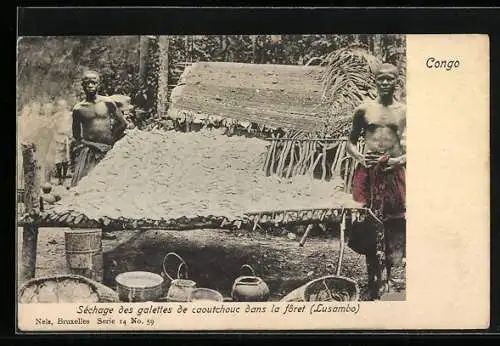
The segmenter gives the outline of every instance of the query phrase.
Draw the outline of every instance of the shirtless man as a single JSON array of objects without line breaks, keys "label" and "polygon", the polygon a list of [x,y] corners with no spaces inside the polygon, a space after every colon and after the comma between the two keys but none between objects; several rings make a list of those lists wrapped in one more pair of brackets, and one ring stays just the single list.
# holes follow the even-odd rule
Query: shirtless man
[{"label": "shirtless man", "polygon": [[[117,140],[123,136],[124,131],[127,127],[127,123],[113,100],[108,97],[102,96],[97,94],[100,77],[98,73],[93,71],[89,71],[84,74],[82,81],[82,86],[86,95],[86,99],[74,106],[72,116],[72,129],[74,141],[73,154],[75,161],[75,166],[71,185],[76,186],[80,180],[85,176],[101,161]],[[103,228],[102,239],[116,239],[116,236],[110,233],[109,230]]]},{"label": "shirtless man", "polygon": [[75,160],[75,168],[72,181],[72,186],[76,186],[80,179],[87,175],[100,161],[111,148],[127,127],[127,123],[113,100],[108,97],[102,96],[97,94],[100,78],[98,73],[93,71],[89,71],[84,74],[82,82],[82,86],[86,95],[86,99],[76,104],[73,109],[72,118],[72,130],[75,143],[73,148]]},{"label": "shirtless man", "polygon": [[[405,176],[406,154],[405,138],[406,134],[406,109],[404,105],[394,100],[394,93],[398,72],[397,68],[390,64],[381,64],[375,74],[378,96],[376,100],[362,104],[355,110],[351,132],[347,146],[347,150],[354,159],[359,163],[354,174],[352,192],[354,200],[371,209],[384,224],[385,252],[385,262],[387,273],[388,283],[392,281],[391,270],[396,263],[405,263],[406,233]],[[379,288],[375,283],[375,276],[380,282],[377,259],[377,249],[373,248],[365,254],[367,263],[370,294],[374,300],[379,297]],[[364,152],[358,152],[357,147],[358,140],[363,135],[365,142]]]}]

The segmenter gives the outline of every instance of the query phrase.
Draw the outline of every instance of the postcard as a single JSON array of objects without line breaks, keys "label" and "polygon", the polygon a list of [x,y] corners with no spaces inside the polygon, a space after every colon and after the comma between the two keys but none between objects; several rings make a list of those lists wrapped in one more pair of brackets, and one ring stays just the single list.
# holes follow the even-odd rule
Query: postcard
[{"label": "postcard", "polygon": [[19,37],[17,60],[17,319],[19,332],[61,332],[179,331],[481,329],[489,327],[489,245],[489,36],[480,34],[345,34],[326,33],[297,35],[56,36]]}]

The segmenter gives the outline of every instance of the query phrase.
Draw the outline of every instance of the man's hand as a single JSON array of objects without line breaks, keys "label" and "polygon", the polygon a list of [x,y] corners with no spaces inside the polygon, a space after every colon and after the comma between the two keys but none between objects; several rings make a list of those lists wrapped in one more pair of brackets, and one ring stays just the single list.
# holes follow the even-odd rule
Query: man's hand
[{"label": "man's hand", "polygon": [[370,152],[366,154],[365,154],[363,158],[364,163],[365,167],[370,168],[374,166],[379,163],[381,163],[387,160],[387,159],[388,158],[384,157],[384,154],[376,152]]},{"label": "man's hand", "polygon": [[384,171],[390,171],[400,167],[404,165],[405,162],[404,161],[402,157],[399,157],[395,158],[389,158],[386,163],[387,166],[382,170]]}]

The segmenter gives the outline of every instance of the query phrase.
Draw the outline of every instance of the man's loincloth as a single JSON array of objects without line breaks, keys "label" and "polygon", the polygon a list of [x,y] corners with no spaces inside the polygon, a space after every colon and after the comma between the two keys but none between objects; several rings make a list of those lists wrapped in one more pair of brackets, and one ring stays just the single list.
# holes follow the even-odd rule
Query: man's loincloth
[{"label": "man's loincloth", "polygon": [[357,202],[362,203],[369,208],[383,221],[391,219],[396,219],[405,218],[406,210],[406,200],[405,171],[404,167],[399,167],[386,172],[382,171],[385,165],[380,164],[370,168],[369,169],[359,164],[354,173],[352,191],[353,199]]},{"label": "man's loincloth", "polygon": [[103,159],[106,154],[112,147],[111,145],[81,140],[73,149],[75,160],[75,166],[71,184],[71,186],[76,186],[79,181],[85,176]]},{"label": "man's loincloth", "polygon": [[377,227],[367,222],[357,225],[353,228],[349,245],[354,251],[367,255],[381,250],[385,247],[386,258],[393,263],[405,256],[406,230],[406,212],[405,169],[401,167],[385,172],[383,170],[385,164],[380,164],[370,168],[358,165],[354,173],[352,189],[353,200],[372,210],[375,215],[384,223],[385,232],[377,232]]}]

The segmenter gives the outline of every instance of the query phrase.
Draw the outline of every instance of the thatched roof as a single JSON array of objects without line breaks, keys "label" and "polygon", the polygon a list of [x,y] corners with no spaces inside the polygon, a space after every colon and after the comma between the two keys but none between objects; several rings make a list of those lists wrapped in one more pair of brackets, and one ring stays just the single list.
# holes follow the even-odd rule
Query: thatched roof
[{"label": "thatched roof", "polygon": [[168,116],[175,119],[182,119],[187,115],[194,118],[205,119],[209,117],[231,119],[240,122],[249,122],[272,128],[292,129],[303,130],[310,133],[322,132],[325,128],[325,121],[328,116],[328,105],[321,102],[322,94],[321,74],[323,70],[319,67],[308,66],[232,63],[222,62],[199,62],[187,67],[180,79],[178,85],[172,92]]},{"label": "thatched roof", "polygon": [[217,130],[187,133],[172,131],[147,132],[133,129],[122,139],[115,146],[93,171],[79,183],[61,203],[52,210],[49,218],[61,221],[64,215],[71,217],[74,222],[85,220],[124,220],[128,223],[147,220],[148,224],[175,226],[181,219],[185,224],[192,220],[217,222],[223,219],[231,221],[244,219],[246,214],[264,211],[299,209],[359,207],[348,194],[335,190],[332,183],[298,176],[292,181],[281,181],[275,177],[265,177],[262,168],[265,159],[267,142],[256,138],[249,139],[238,136],[230,137],[219,134]]}]

